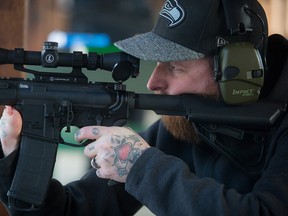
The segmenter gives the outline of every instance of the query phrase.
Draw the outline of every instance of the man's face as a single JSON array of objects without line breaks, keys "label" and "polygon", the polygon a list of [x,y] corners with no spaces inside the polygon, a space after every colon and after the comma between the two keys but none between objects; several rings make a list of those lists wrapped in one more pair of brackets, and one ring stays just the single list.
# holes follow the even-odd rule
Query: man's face
[{"label": "man's face", "polygon": [[[153,91],[158,94],[179,95],[179,94],[188,93],[201,95],[206,97],[218,98],[219,92],[217,84],[214,80],[213,69],[213,62],[212,57],[206,57],[201,59],[195,60],[184,61],[170,62],[159,62],[153,72],[147,84],[148,89]],[[192,141],[194,142],[199,139],[195,133],[194,127],[192,123],[187,121],[183,117],[169,116],[163,116],[162,120],[167,129],[177,138],[188,141]]]},{"label": "man's face", "polygon": [[153,72],[147,84],[148,89],[160,94],[177,95],[185,93],[199,94],[201,95],[218,96],[218,88],[216,82],[214,81],[213,68],[213,62],[212,57],[206,57],[200,59],[187,61],[167,62],[159,62]]}]

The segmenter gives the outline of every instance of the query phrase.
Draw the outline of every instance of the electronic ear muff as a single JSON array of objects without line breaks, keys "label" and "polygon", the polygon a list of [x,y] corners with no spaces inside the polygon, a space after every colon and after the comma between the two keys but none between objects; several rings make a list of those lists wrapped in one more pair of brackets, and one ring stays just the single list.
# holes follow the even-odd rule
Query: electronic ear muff
[{"label": "electronic ear muff", "polygon": [[[235,43],[226,44],[217,49],[217,53],[214,58],[214,65],[215,79],[219,84],[220,93],[224,102],[233,105],[256,102],[255,101],[259,98],[264,81],[264,67],[261,55],[258,49],[250,42],[233,42]],[[222,0],[222,2],[224,9],[227,28],[229,29],[232,36],[237,35],[246,34],[246,31],[253,31],[251,18],[248,13],[249,12],[253,13],[263,22],[260,16],[248,8],[247,0]]]},{"label": "electronic ear muff", "polygon": [[228,104],[239,104],[255,102],[259,97],[262,87],[264,83],[264,68],[259,50],[254,48],[253,44],[246,42],[238,42],[226,45],[222,48],[217,56],[215,56],[215,80],[219,83],[219,87],[223,101]]}]

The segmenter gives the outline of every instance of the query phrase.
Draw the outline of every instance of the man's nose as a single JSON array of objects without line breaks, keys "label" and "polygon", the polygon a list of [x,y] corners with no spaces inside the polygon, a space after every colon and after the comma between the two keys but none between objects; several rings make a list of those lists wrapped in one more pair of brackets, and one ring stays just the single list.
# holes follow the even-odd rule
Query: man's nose
[{"label": "man's nose", "polygon": [[167,82],[165,74],[165,71],[158,65],[157,65],[154,70],[149,79],[147,83],[147,88],[152,91],[162,91],[166,89],[168,85]]}]

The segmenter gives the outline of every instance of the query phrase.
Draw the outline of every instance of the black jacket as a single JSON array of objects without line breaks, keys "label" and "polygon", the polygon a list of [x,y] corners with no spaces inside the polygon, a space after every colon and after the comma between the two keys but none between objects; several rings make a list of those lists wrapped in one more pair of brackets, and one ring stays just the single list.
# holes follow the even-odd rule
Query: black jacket
[{"label": "black jacket", "polygon": [[[94,215],[133,215],[144,203],[155,215],[201,215],[205,216],[232,215],[246,216],[251,215],[275,215],[279,216],[288,215],[288,122],[287,116],[277,129],[269,131],[258,130],[251,133],[248,129],[241,140],[218,132],[210,144],[205,143],[195,144],[183,142],[175,139],[170,135],[159,121],[152,125],[148,130],[141,134],[153,147],[147,150],[143,154],[136,162],[128,176],[126,184],[118,184],[109,188],[106,180],[99,179],[95,174],[95,170],[91,169],[82,179],[63,186],[55,180],[52,181],[45,204],[38,212],[14,212],[14,215],[90,216]],[[0,161],[0,184],[1,200],[7,203],[7,192],[13,177],[17,155],[17,150],[14,153]]]}]

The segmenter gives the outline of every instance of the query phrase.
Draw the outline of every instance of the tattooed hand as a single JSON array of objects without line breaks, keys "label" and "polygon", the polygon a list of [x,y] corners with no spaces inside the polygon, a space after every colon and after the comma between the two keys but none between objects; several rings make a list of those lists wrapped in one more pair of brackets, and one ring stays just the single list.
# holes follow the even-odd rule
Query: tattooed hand
[{"label": "tattooed hand", "polygon": [[9,106],[6,106],[3,112],[2,116],[0,120],[0,136],[2,147],[3,152],[5,157],[6,156],[8,155],[12,152],[18,147],[20,138],[20,134],[22,127],[22,119],[20,113],[15,109]]},{"label": "tattooed hand", "polygon": [[140,157],[144,150],[150,147],[136,132],[128,128],[122,127],[114,127],[92,126],[87,126],[89,127],[84,127],[77,131],[75,135],[75,139],[79,142],[86,139],[96,140],[95,141],[86,146],[84,150],[85,155],[90,158],[95,158],[95,162],[99,168],[96,172],[98,177],[103,178],[112,179],[119,182],[126,182],[126,179],[130,171],[136,160]]}]

